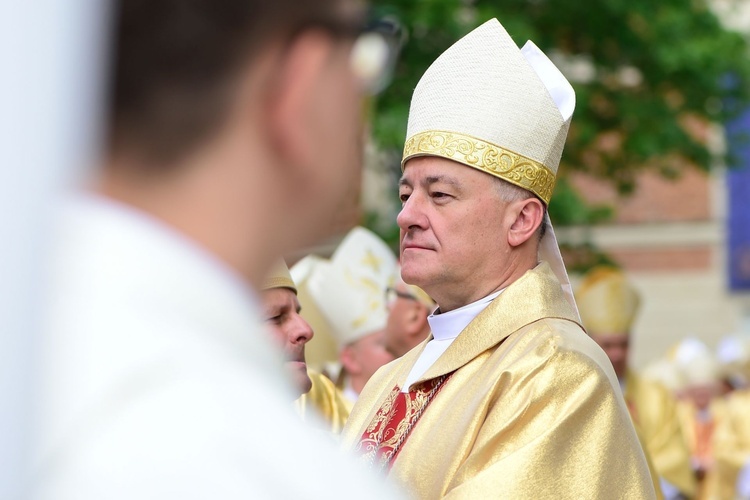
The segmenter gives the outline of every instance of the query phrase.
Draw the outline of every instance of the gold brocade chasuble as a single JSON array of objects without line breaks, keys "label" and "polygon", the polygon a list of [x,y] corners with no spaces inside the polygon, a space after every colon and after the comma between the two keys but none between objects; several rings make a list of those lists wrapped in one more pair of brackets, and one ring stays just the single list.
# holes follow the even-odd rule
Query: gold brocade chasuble
[{"label": "gold brocade chasuble", "polygon": [[326,429],[335,434],[339,434],[343,428],[351,410],[352,406],[339,389],[326,376],[312,370],[308,370],[308,375],[312,382],[311,390],[307,393],[300,396],[295,402],[295,409],[303,420],[308,420],[307,415],[313,413],[322,419]]},{"label": "gold brocade chasuble", "polygon": [[[560,498],[656,498],[647,465],[608,358],[574,320],[575,314],[564,296],[559,283],[547,264],[542,263],[512,284],[482,312],[460,334],[433,366],[410,387],[410,392],[432,380],[451,374],[422,413],[392,462],[389,476],[417,498],[492,498],[517,499]],[[424,343],[402,357],[380,369],[365,387],[341,436],[346,448],[355,449],[397,386],[401,386],[424,347]]]},{"label": "gold brocade chasuble", "polygon": [[628,370],[625,377],[625,399],[632,418],[638,427],[658,476],[664,479],[677,488],[688,498],[692,498],[696,493],[696,484],[693,474],[688,447],[682,432],[677,412],[676,402],[663,386],[643,378]]},{"label": "gold brocade chasuble", "polygon": [[717,423],[714,438],[714,456],[716,460],[715,467],[717,487],[716,498],[725,499],[735,499],[735,487],[740,470],[750,462],[750,389],[736,390],[727,397],[723,416]]}]

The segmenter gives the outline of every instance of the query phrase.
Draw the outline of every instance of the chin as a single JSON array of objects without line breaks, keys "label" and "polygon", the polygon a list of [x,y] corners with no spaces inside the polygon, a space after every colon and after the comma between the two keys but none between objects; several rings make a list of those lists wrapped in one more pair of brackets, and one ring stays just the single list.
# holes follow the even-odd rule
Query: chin
[{"label": "chin", "polygon": [[297,381],[297,385],[300,391],[300,396],[306,394],[311,390],[312,386],[312,382],[310,378],[306,374],[303,376]]},{"label": "chin", "polygon": [[421,273],[413,271],[411,272],[402,266],[401,275],[402,280],[406,283],[410,285],[416,285],[423,289],[423,282]]},{"label": "chin", "polygon": [[286,367],[288,375],[289,375],[294,388],[296,388],[299,396],[310,391],[312,386],[312,382],[307,372],[306,364],[302,362],[293,361],[287,363]]},{"label": "chin", "polygon": [[404,258],[402,255],[401,266],[401,274],[402,280],[408,284],[414,285],[422,287],[424,281],[425,269],[426,266],[413,257],[408,257]]}]

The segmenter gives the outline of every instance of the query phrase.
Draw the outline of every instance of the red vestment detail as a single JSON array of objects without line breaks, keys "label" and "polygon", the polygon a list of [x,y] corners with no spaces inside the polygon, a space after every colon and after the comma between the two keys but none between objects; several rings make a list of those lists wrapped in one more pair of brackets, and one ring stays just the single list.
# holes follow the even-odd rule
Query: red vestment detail
[{"label": "red vestment detail", "polygon": [[388,471],[410,433],[431,401],[452,374],[448,374],[437,378],[423,382],[407,393],[401,392],[400,387],[395,386],[378,410],[370,424],[365,430],[355,451],[361,454],[363,459],[376,469]]}]

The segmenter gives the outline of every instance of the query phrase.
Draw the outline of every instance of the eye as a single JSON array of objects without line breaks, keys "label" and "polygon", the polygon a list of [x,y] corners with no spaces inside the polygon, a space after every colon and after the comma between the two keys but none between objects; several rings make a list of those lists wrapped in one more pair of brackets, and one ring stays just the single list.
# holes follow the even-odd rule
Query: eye
[{"label": "eye", "polygon": [[401,192],[399,195],[400,200],[402,204],[406,202],[409,199],[410,193],[406,192]]},{"label": "eye", "polygon": [[275,316],[269,317],[266,320],[266,322],[276,324],[280,324],[283,315],[281,314]]},{"label": "eye", "polygon": [[439,200],[446,200],[452,196],[448,194],[443,192],[436,191],[431,193],[431,197],[434,199]]}]

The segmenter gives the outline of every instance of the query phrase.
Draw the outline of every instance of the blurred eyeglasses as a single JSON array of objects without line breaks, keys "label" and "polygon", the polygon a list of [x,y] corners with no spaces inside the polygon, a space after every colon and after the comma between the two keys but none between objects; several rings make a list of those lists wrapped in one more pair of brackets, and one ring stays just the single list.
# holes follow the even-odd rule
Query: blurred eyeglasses
[{"label": "blurred eyeglasses", "polygon": [[390,82],[397,62],[400,51],[406,39],[406,35],[401,25],[394,18],[386,17],[377,19],[368,23],[363,31],[355,40],[350,57],[350,63],[353,71],[362,84],[368,94],[374,95],[385,89]]},{"label": "blurred eyeglasses", "polygon": [[407,292],[403,292],[396,289],[392,287],[387,287],[385,294],[386,305],[389,309],[399,298],[410,300],[418,301],[417,297]]},{"label": "blurred eyeglasses", "polygon": [[387,17],[373,18],[365,22],[341,19],[337,20],[331,19],[314,21],[308,24],[320,26],[336,36],[351,37],[354,41],[350,56],[350,64],[353,72],[367,94],[374,95],[385,89],[390,82],[402,47],[406,40],[406,33],[402,26],[394,17]]}]

